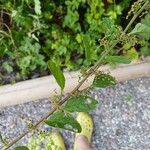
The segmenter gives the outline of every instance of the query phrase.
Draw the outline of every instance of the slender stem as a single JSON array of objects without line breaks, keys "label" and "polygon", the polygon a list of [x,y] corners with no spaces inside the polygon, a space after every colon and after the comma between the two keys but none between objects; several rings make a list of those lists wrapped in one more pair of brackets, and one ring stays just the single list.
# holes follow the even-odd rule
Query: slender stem
[{"label": "slender stem", "polygon": [[10,38],[12,43],[15,48],[16,48],[14,40],[12,36],[12,33],[10,29],[7,24],[3,23],[0,24],[2,24],[6,27],[9,32],[9,34],[8,34],[4,31],[0,30],[0,32],[4,34]]},{"label": "slender stem", "polygon": [[148,4],[150,2],[147,0],[143,6],[141,8],[133,17],[128,24],[124,30],[124,32],[128,32],[127,31],[132,24],[139,15],[145,8]]},{"label": "slender stem", "polygon": [[[109,49],[104,52],[104,53],[100,58],[96,64],[88,70],[86,76],[80,81],[79,82],[77,86],[59,103],[60,106],[64,104],[77,90],[78,92],[78,90],[82,85],[88,78],[90,76],[95,73],[95,71],[99,68],[102,61],[105,57],[115,46],[118,42],[118,39]],[[5,147],[3,147],[3,150],[7,150],[8,149],[12,146],[22,138],[29,133],[32,132],[33,129],[28,129],[28,130],[24,132],[12,141]],[[124,33],[127,32],[127,31],[134,21],[138,16],[144,9],[147,6],[148,2],[148,0],[141,8],[137,13],[137,14],[133,16],[133,17],[127,26],[124,31]],[[54,108],[49,112],[34,125],[33,128],[37,128],[40,124],[44,123],[45,120],[57,110],[57,108]]]}]

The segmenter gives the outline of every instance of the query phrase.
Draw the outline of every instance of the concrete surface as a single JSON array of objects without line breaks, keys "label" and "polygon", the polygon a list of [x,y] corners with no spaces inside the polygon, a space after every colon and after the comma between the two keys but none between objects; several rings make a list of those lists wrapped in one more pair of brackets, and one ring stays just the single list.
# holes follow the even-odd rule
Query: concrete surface
[{"label": "concrete surface", "polygon": [[[150,78],[141,78],[120,83],[113,87],[109,87],[105,89],[96,89],[90,92],[99,102],[97,109],[91,113],[94,119],[95,127],[92,140],[92,144],[93,150],[150,150]],[[47,112],[51,109],[51,105],[49,100],[44,100],[40,102],[33,102],[22,105],[0,109],[0,131],[4,137],[6,137],[10,140],[17,136],[20,133],[28,127],[26,121],[28,121],[27,117],[35,122],[43,116]],[[68,149],[72,149],[72,145],[74,140],[72,132],[61,130],[66,144]],[[24,138],[17,144],[22,144],[26,143],[27,139],[30,135],[29,135]],[[51,131],[51,129],[47,125],[41,128],[44,130]],[[0,142],[0,150],[2,145]]]}]

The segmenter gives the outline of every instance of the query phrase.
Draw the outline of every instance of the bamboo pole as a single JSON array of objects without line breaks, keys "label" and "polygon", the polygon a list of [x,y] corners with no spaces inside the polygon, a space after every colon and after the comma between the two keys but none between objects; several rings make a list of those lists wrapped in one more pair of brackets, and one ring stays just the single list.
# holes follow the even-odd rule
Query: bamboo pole
[{"label": "bamboo pole", "polygon": [[[48,76],[35,79],[19,82],[13,85],[5,85],[0,87],[0,107],[2,107],[14,105],[21,104],[32,101],[45,99],[56,95],[60,95],[60,89],[55,80],[53,76]],[[125,65],[121,65],[114,69],[113,69],[107,65],[100,68],[100,70],[105,71],[103,72],[108,72],[118,80],[118,82],[136,78],[145,77],[150,77],[150,59],[148,58],[141,62],[140,62],[133,64]],[[64,93],[68,93],[73,90],[76,85],[78,84],[79,78],[80,76],[81,78],[81,74],[78,70],[77,72],[65,72],[64,74],[66,79],[66,83],[64,91]],[[84,83],[80,89],[81,90],[82,90],[88,87],[92,84],[94,78],[94,74]]]}]

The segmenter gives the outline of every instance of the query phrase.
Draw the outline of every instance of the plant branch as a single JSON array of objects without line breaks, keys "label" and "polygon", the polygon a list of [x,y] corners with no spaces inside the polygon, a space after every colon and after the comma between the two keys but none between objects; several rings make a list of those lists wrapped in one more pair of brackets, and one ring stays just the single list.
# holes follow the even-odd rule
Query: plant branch
[{"label": "plant branch", "polygon": [[[61,101],[60,101],[59,105],[62,106],[75,92],[79,90],[79,89],[82,85],[88,78],[90,76],[94,74],[96,70],[100,67],[102,61],[105,57],[105,56],[109,54],[109,53],[116,45],[119,41],[120,40],[116,40],[112,46],[102,54],[102,55],[96,64],[88,70],[85,77],[80,81],[79,80],[79,84],[71,91],[73,92],[71,92]],[[54,108],[49,112],[34,125],[32,129],[28,129],[28,130],[24,132],[12,141],[6,146],[3,147],[3,150],[7,150],[8,149],[16,143],[26,135],[31,132],[44,122],[45,120],[57,110],[57,108]],[[134,21],[145,8],[147,6],[148,2],[148,0],[141,8],[137,13],[137,14],[133,16],[133,17],[127,26],[124,31],[125,34],[129,28],[133,23]]]},{"label": "plant branch", "polygon": [[139,15],[147,6],[149,2],[148,0],[147,0],[143,6],[141,8],[136,14],[134,14],[133,18],[132,18],[124,30],[124,32],[128,32],[127,31],[131,25],[132,25],[135,20]]}]

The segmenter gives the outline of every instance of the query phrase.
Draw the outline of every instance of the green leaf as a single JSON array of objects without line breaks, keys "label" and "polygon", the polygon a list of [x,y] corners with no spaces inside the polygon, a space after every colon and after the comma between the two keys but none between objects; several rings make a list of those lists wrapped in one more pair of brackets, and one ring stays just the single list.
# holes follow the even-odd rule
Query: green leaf
[{"label": "green leaf", "polygon": [[146,25],[147,24],[138,23],[135,27],[129,34],[136,34],[145,32],[148,33],[150,32],[150,26]]},{"label": "green leaf", "polygon": [[129,64],[131,62],[130,59],[124,56],[107,56],[105,59],[106,62],[111,63],[125,64]]},{"label": "green leaf", "polygon": [[9,73],[13,72],[13,68],[12,67],[8,62],[4,62],[3,65],[2,65],[5,70]]},{"label": "green leaf", "polygon": [[146,44],[141,48],[140,47],[141,53],[145,56],[149,56],[150,54],[150,43],[146,42],[148,43],[144,43]]},{"label": "green leaf", "polygon": [[91,50],[90,41],[90,37],[88,35],[84,35],[83,38],[83,42],[85,50],[85,55],[88,62],[89,60],[90,62],[92,53]]},{"label": "green leaf", "polygon": [[78,96],[74,96],[69,99],[66,104],[64,108],[66,110],[70,112],[88,112],[94,109],[94,107],[95,109],[98,103],[96,100],[88,96],[80,95]]},{"label": "green leaf", "polygon": [[81,34],[77,34],[76,39],[79,44],[82,42],[82,38]]},{"label": "green leaf", "polygon": [[45,121],[47,125],[48,124],[50,126],[61,128],[76,132],[81,132],[81,127],[79,123],[69,114],[65,114],[64,112],[57,112],[55,113],[51,116],[48,118],[49,119]]},{"label": "green leaf", "polygon": [[48,68],[49,68],[51,72],[54,76],[58,84],[61,88],[61,90],[63,90],[65,85],[65,78],[62,72],[58,66],[56,65],[57,64],[52,61],[48,61]]},{"label": "green leaf", "polygon": [[15,147],[14,150],[30,150],[25,146],[17,146],[19,147]]},{"label": "green leaf", "polygon": [[139,54],[138,53],[134,47],[130,48],[129,50],[127,50],[125,55],[132,61],[137,61],[139,57]]},{"label": "green leaf", "polygon": [[41,4],[40,0],[34,0],[35,5],[34,9],[36,14],[39,15],[41,15]]},{"label": "green leaf", "polygon": [[[147,33],[150,33],[150,13],[146,13],[148,14],[141,20],[141,23],[149,27],[149,31],[148,32],[146,31],[145,33],[145,31],[138,34],[141,35],[143,37],[144,37],[145,40],[149,40],[150,38],[150,34]],[[148,41],[147,43],[149,43]]]},{"label": "green leaf", "polygon": [[95,41],[93,41],[91,37],[89,36],[91,35],[86,34],[81,36],[84,36],[82,37],[83,39],[83,45],[85,52],[85,56],[88,63],[89,64],[90,64],[92,60],[96,60],[97,59],[97,55],[96,55],[94,50],[93,50],[95,47],[95,43],[94,45]]},{"label": "green leaf", "polygon": [[93,82],[93,84],[95,87],[99,87],[104,88],[108,86],[115,85],[116,83],[116,79],[110,75],[108,74],[101,74],[97,76],[96,76]]}]

